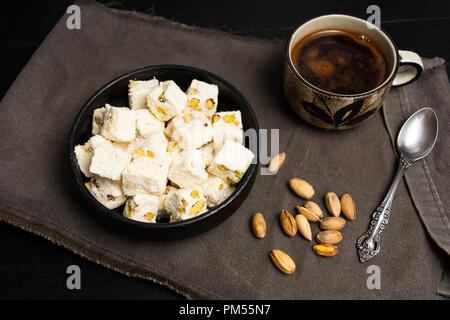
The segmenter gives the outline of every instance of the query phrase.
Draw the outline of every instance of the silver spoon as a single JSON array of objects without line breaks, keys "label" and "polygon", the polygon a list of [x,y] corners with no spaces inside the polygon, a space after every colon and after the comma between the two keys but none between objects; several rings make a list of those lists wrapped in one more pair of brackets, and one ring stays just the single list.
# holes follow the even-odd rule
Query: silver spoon
[{"label": "silver spoon", "polygon": [[397,173],[385,198],[373,214],[369,227],[366,233],[358,239],[356,244],[359,257],[361,262],[366,262],[372,258],[380,252],[381,240],[381,235],[389,221],[391,205],[396,191],[406,169],[410,167],[412,163],[423,158],[428,155],[434,146],[438,135],[438,120],[434,111],[430,108],[424,108],[419,110],[409,117],[402,127],[397,138],[397,148],[400,153],[399,167]]}]

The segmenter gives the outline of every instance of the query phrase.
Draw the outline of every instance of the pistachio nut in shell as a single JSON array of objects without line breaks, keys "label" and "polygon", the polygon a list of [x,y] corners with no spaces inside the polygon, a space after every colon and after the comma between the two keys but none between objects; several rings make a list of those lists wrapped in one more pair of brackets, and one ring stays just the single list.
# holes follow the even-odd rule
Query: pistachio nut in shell
[{"label": "pistachio nut in shell", "polygon": [[312,201],[309,201],[304,204],[304,206],[305,208],[313,212],[319,216],[321,218],[323,218],[323,213],[319,205],[316,203]]},{"label": "pistachio nut in shell", "polygon": [[304,238],[310,241],[312,241],[312,234],[310,225],[307,219],[304,215],[300,214],[297,214],[295,218],[297,224],[297,228]]},{"label": "pistachio nut in shell", "polygon": [[289,185],[293,192],[298,196],[304,199],[309,199],[313,197],[314,193],[314,189],[311,184],[304,180],[296,177],[294,178],[293,178],[289,181]]},{"label": "pistachio nut in shell", "polygon": [[296,205],[296,209],[299,214],[303,214],[310,222],[316,222],[320,220],[320,217],[315,213],[309,210],[304,207],[298,205],[297,207]]},{"label": "pistachio nut in shell", "polygon": [[342,234],[340,231],[336,230],[327,230],[319,232],[316,236],[316,240],[320,243],[327,244],[336,244],[342,241]]},{"label": "pistachio nut in shell", "polygon": [[350,220],[355,220],[356,218],[356,208],[355,203],[352,198],[349,194],[343,194],[340,200],[342,212],[345,217]]},{"label": "pistachio nut in shell", "polygon": [[263,239],[266,234],[266,232],[267,228],[265,220],[262,214],[260,213],[256,213],[252,218],[252,228],[253,232],[256,237],[261,239],[262,237]]},{"label": "pistachio nut in shell", "polygon": [[297,232],[297,225],[295,220],[293,216],[285,209],[281,211],[280,218],[280,222],[283,230],[288,236],[293,237],[294,237]]},{"label": "pistachio nut in shell", "polygon": [[340,215],[341,211],[341,207],[340,200],[337,195],[333,192],[328,192],[325,197],[325,204],[327,208],[331,215],[336,216],[336,217]]},{"label": "pistachio nut in shell", "polygon": [[286,158],[286,156],[285,152],[283,152],[273,157],[271,161],[270,162],[268,167],[271,172],[274,173],[278,172],[284,163]]},{"label": "pistachio nut in shell", "polygon": [[280,250],[275,249],[270,252],[270,257],[275,266],[282,272],[286,274],[291,274],[295,271],[296,267],[295,263],[291,257],[282,251]]},{"label": "pistachio nut in shell", "polygon": [[333,256],[337,254],[338,252],[338,248],[335,246],[331,244],[319,244],[313,246],[313,250],[314,250],[316,254],[323,256]]},{"label": "pistachio nut in shell", "polygon": [[345,219],[344,219],[340,217],[328,217],[321,220],[319,225],[322,230],[340,230],[344,227],[346,223]]}]

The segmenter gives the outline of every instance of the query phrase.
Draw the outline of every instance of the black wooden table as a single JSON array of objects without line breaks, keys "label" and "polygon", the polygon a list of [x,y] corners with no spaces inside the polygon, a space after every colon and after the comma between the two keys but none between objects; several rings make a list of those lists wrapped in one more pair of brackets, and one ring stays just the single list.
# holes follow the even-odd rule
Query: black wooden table
[{"label": "black wooden table", "polygon": [[[310,18],[324,14],[339,13],[357,16],[365,19],[370,15],[365,12],[370,4],[377,4],[381,10],[381,27],[389,33],[399,48],[414,51],[425,57],[439,56],[446,59],[447,72],[449,72],[450,48],[448,33],[450,29],[450,2],[446,0],[442,1],[342,1],[298,1],[263,1],[174,1],[170,0],[152,1],[113,1],[111,6],[122,9],[131,9],[161,16],[190,25],[221,29],[235,34],[258,37],[285,39],[295,27]],[[127,277],[90,262],[42,238],[28,233],[4,223],[0,223],[0,299],[116,299],[181,299],[184,298],[167,289],[156,284]],[[65,13],[67,8],[74,1],[60,0],[48,1],[1,1],[0,9],[0,99],[7,90],[33,53],[60,17]],[[81,270],[81,290],[68,290],[66,284],[67,277],[66,270],[69,265],[78,265]],[[107,4],[111,1],[99,1]]]}]

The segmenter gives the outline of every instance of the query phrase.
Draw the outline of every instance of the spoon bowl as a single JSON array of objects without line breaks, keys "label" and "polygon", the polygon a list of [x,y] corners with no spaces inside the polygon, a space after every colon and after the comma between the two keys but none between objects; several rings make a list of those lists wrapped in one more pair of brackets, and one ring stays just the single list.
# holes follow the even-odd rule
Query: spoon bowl
[{"label": "spoon bowl", "polygon": [[402,156],[408,161],[413,162],[423,158],[428,155],[434,146],[438,135],[438,120],[434,111],[430,108],[422,108],[416,112],[405,122],[400,131],[397,140],[397,147]]}]

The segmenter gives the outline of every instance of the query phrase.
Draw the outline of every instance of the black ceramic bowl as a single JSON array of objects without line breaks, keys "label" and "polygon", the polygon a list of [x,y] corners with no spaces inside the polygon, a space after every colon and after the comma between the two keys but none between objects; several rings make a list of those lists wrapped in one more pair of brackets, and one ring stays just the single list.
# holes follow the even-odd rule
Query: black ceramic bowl
[{"label": "black ceramic bowl", "polygon": [[[162,81],[173,80],[185,91],[188,87],[192,79],[196,79],[215,84],[219,87],[219,98],[218,111],[237,110],[241,111],[244,130],[252,128],[258,132],[259,126],[254,112],[250,105],[244,97],[233,85],[221,78],[207,71],[193,67],[177,65],[160,65],[147,67],[130,72],[111,81],[96,92],[84,105],[75,119],[69,138],[69,154],[70,164],[78,188],[91,210],[120,232],[142,235],[151,239],[174,240],[191,236],[208,230],[219,224],[235,212],[246,198],[252,187],[257,173],[257,164],[252,164],[247,171],[231,196],[222,203],[203,214],[188,220],[171,223],[167,222],[147,223],[131,220],[122,216],[123,206],[113,210],[106,208],[94,198],[86,188],[84,184],[87,180],[79,169],[74,152],[74,147],[79,144],[83,144],[91,137],[91,125],[93,110],[103,106],[107,103],[116,106],[128,106],[128,86],[129,80],[148,80],[154,77]],[[259,139],[257,145],[259,152]]]}]

